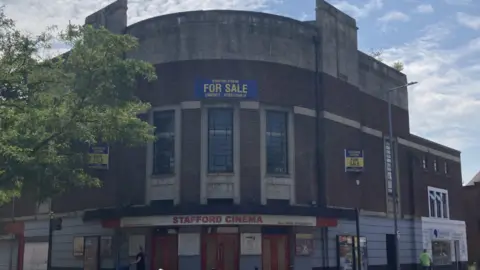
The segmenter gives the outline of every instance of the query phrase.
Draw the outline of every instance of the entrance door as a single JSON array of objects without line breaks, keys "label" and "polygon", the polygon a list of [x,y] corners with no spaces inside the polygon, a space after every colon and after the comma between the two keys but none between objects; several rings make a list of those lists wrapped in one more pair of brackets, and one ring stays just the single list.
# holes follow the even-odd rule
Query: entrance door
[{"label": "entrance door", "polygon": [[262,241],[262,263],[263,267],[262,270],[289,270],[289,254],[288,235],[264,235]]},{"label": "entrance door", "polygon": [[387,234],[386,237],[386,241],[387,261],[387,265],[388,269],[393,270],[396,268],[396,259],[395,240],[395,235],[393,234]]},{"label": "entrance door", "polygon": [[239,247],[239,243],[238,234],[207,234],[204,238],[204,246],[202,251],[204,258],[204,270],[209,270],[213,269],[220,270],[234,270],[238,269],[239,259],[238,261]]},{"label": "entrance door", "polygon": [[176,234],[168,234],[168,235],[155,236],[153,243],[152,262],[151,266],[153,270],[163,269],[164,270],[178,270],[178,239]]}]

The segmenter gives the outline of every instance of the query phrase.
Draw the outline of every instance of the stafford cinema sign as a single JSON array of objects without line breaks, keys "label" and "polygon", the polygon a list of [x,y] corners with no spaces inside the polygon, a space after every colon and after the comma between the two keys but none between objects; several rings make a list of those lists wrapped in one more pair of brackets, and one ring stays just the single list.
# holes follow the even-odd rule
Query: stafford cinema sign
[{"label": "stafford cinema sign", "polygon": [[121,219],[121,227],[139,227],[162,226],[184,226],[207,225],[249,225],[292,226],[336,226],[336,220],[325,219],[312,216],[294,216],[272,215],[250,215],[247,214],[243,215],[183,215],[161,216],[129,217],[125,217]]},{"label": "stafford cinema sign", "polygon": [[264,224],[263,217],[259,215],[200,215],[195,216],[174,216],[172,219],[172,223],[181,225],[192,224],[206,224],[204,225],[211,224]]}]

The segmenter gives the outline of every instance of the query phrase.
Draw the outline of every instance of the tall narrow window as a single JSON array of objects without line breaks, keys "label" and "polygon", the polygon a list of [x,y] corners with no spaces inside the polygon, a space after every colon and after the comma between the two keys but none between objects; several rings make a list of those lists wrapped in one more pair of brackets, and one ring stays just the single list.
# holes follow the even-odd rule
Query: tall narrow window
[{"label": "tall narrow window", "polygon": [[443,210],[442,208],[443,218],[448,218],[449,216],[448,202],[448,198],[446,193],[442,193],[441,196],[442,194],[442,204]]},{"label": "tall narrow window", "polygon": [[448,191],[446,190],[440,189],[432,187],[428,187],[429,210],[429,216],[431,217],[448,219],[449,217],[449,212]]},{"label": "tall narrow window", "polygon": [[208,110],[208,173],[229,173],[233,172],[233,109],[217,108],[212,108]]},{"label": "tall narrow window", "polygon": [[266,111],[266,158],[267,174],[288,174],[288,126],[288,113],[279,111]]},{"label": "tall narrow window", "polygon": [[444,164],[444,172],[447,176],[450,172],[449,169],[449,165],[447,161],[445,161]]},{"label": "tall narrow window", "polygon": [[433,191],[429,191],[429,216],[431,217],[435,217],[436,215],[436,210],[435,212],[436,206],[436,201],[435,192]]},{"label": "tall narrow window", "polygon": [[429,169],[428,168],[428,159],[426,155],[425,154],[422,158],[422,168],[425,170]]},{"label": "tall narrow window", "polygon": [[170,110],[168,111],[158,111],[153,113],[153,124],[155,127],[155,132],[156,140],[153,145],[153,175],[169,174],[173,174],[175,165],[175,111]]},{"label": "tall narrow window", "polygon": [[440,192],[436,192],[436,201],[437,213],[436,217],[441,218],[443,217],[443,206],[442,197]]},{"label": "tall narrow window", "polygon": [[437,172],[439,171],[438,164],[438,159],[436,158],[435,157],[433,161],[434,171]]}]

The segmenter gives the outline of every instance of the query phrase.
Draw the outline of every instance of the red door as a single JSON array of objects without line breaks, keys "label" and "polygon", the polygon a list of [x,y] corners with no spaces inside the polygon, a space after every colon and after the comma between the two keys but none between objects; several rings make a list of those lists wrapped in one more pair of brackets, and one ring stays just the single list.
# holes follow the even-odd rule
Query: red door
[{"label": "red door", "polygon": [[176,234],[166,235],[158,236],[154,237],[152,248],[151,269],[154,270],[162,269],[165,270],[178,270],[178,239]]},{"label": "red door", "polygon": [[238,269],[238,265],[239,261],[238,259],[239,253],[239,243],[238,234],[206,234],[203,238],[202,253],[203,265],[203,269],[206,270],[216,269],[217,270],[234,270]]},{"label": "red door", "polygon": [[264,235],[262,239],[262,263],[263,267],[262,270],[289,270],[289,254],[288,235]]}]

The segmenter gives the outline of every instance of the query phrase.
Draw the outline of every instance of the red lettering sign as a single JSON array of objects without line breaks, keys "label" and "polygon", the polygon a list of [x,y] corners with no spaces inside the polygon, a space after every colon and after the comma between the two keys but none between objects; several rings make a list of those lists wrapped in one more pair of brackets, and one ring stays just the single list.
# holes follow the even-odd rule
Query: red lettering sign
[{"label": "red lettering sign", "polygon": [[229,215],[225,216],[215,215],[197,215],[195,216],[175,216],[171,219],[173,224],[263,224],[263,220],[262,216],[252,215]]}]

